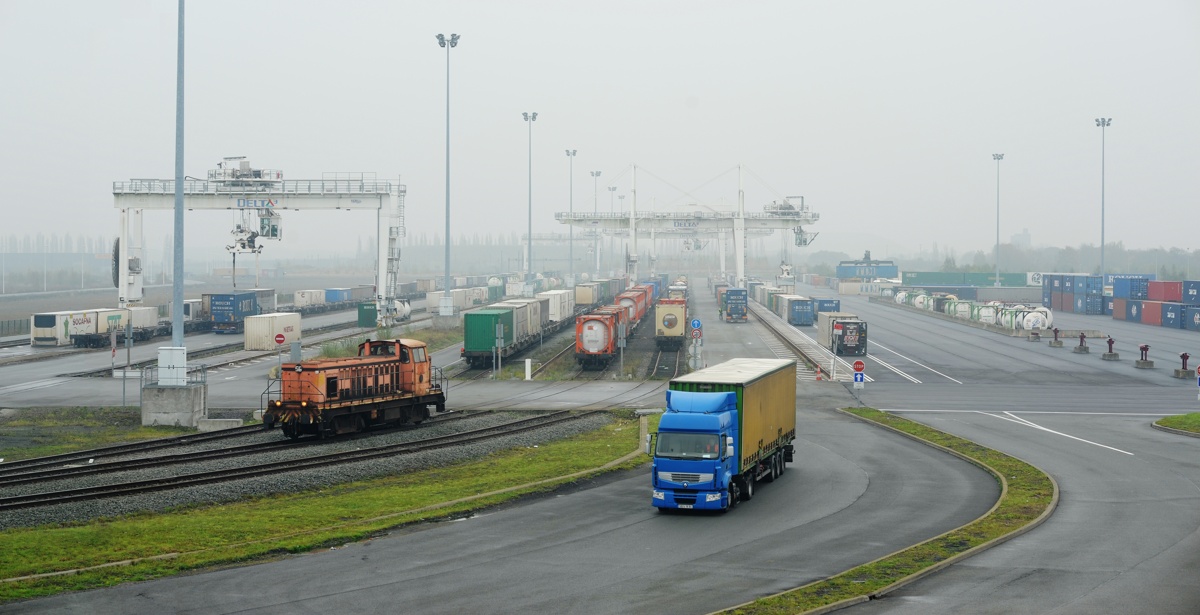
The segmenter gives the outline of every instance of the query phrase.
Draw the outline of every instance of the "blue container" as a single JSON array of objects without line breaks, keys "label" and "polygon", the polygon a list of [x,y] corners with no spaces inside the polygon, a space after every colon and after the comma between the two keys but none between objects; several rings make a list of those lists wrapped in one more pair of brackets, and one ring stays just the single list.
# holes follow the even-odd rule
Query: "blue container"
[{"label": "blue container", "polygon": [[1185,307],[1183,304],[1175,303],[1164,303],[1161,304],[1161,326],[1166,328],[1181,329],[1185,328],[1186,323],[1184,311]]},{"label": "blue container", "polygon": [[840,311],[840,300],[836,299],[829,299],[813,298],[815,312],[836,312]]},{"label": "blue container", "polygon": [[1190,330],[1200,331],[1200,307],[1194,306],[1186,306],[1184,309],[1184,315],[1185,327]]},{"label": "blue container", "polygon": [[347,288],[332,288],[330,289],[325,289],[325,293],[326,303],[331,303],[349,301],[351,300],[351,289]]},{"label": "blue container", "polygon": [[1060,273],[1055,275],[1045,276],[1043,280],[1049,280],[1052,292],[1065,292],[1063,289],[1063,277]]},{"label": "blue container", "polygon": [[1114,306],[1113,297],[1102,297],[1103,301],[1103,314],[1111,316],[1114,312]]},{"label": "blue container", "polygon": [[1073,297],[1071,312],[1078,314],[1085,314],[1086,310],[1085,299],[1086,295],[1082,294],[1075,294]]},{"label": "blue container", "polygon": [[212,317],[214,333],[223,333],[240,332],[244,326],[244,321],[247,316],[252,316],[258,314],[257,295],[255,291],[240,291],[229,293],[218,293],[209,295],[209,307]]},{"label": "blue container", "polygon": [[1114,280],[1112,285],[1113,289],[1113,297],[1118,298],[1129,299],[1131,291],[1131,280],[1127,278],[1120,278]]},{"label": "blue container", "polygon": [[1061,292],[1070,293],[1075,293],[1075,282],[1076,276],[1070,275],[1062,275],[1063,289]]},{"label": "blue container", "polygon": [[1104,300],[1105,298],[1100,295],[1083,295],[1084,299],[1084,314],[1091,315],[1100,315],[1104,314]]},{"label": "blue container", "polygon": [[814,304],[813,299],[803,298],[788,299],[789,303],[787,312],[789,324],[796,326],[812,326],[815,322],[815,317]]},{"label": "blue container", "polygon": [[1200,305],[1200,281],[1183,281],[1182,302],[1186,305]]},{"label": "blue container", "polygon": [[1132,322],[1140,323],[1142,319],[1142,301],[1129,299],[1126,302],[1125,321]]},{"label": "blue container", "polygon": [[1094,295],[1101,295],[1103,291],[1103,287],[1101,283],[1101,276],[1088,276],[1084,278],[1084,288],[1085,294]]},{"label": "blue container", "polygon": [[1075,275],[1074,278],[1074,292],[1077,294],[1086,294],[1086,284],[1088,276],[1080,275]]},{"label": "blue container", "polygon": [[1130,299],[1144,300],[1148,299],[1148,284],[1149,280],[1145,279],[1130,279]]},{"label": "blue container", "polygon": [[1042,293],[1042,299],[1041,303],[1043,307],[1052,308],[1052,302],[1053,292],[1049,286],[1044,286]]}]

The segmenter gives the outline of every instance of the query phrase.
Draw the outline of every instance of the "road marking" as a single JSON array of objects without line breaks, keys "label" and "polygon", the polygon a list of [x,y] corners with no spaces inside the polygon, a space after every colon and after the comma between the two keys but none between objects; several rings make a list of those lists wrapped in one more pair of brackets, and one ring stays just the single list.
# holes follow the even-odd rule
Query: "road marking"
[{"label": "road marking", "polygon": [[871,359],[876,363],[913,382],[920,385],[921,381],[880,359],[876,356],[868,353],[867,357]]},{"label": "road marking", "polygon": [[1101,447],[1132,456],[1132,453],[1119,449],[1080,438],[1044,427],[1025,419],[1015,416],[1011,412],[1004,412],[1007,417],[987,412],[979,412],[982,414],[1003,420],[1015,422],[1026,426],[1058,435],[1071,439]]},{"label": "road marking", "polygon": [[930,367],[897,352],[881,344],[877,341],[873,341],[874,345],[913,363],[914,364],[959,384],[963,384],[962,382],[955,379]]},{"label": "road marking", "polygon": [[[1033,411],[1023,410],[1013,412],[1013,414],[1053,414],[1107,416],[1128,416],[1145,417],[1170,416],[1189,413],[1187,410],[1159,412],[1155,413],[1111,412],[1085,412],[1063,411]],[[936,413],[979,413],[979,410],[957,410],[935,409],[902,409],[880,408],[879,410],[885,412]]]}]

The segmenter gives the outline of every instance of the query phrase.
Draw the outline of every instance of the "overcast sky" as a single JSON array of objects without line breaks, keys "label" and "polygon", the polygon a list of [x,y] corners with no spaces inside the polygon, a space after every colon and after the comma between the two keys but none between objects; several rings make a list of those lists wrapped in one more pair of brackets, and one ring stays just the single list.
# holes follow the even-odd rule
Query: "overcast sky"
[{"label": "overcast sky", "polygon": [[[445,205],[446,55],[434,35],[458,33],[462,40],[451,52],[451,233],[525,232],[529,134],[521,112],[539,112],[531,133],[534,232],[566,232],[552,214],[569,209],[569,148],[574,149],[574,209],[592,210],[594,170],[599,170],[599,209],[609,211],[609,184],[629,195],[632,165],[638,165],[638,208],[681,209],[697,199],[717,209],[733,209],[737,198],[737,164],[745,165],[746,206],[753,210],[785,195],[801,195],[820,216],[814,248],[893,255],[930,247],[991,250],[996,234],[997,165],[992,154],[1004,153],[999,172],[1002,241],[1028,227],[1035,245],[1099,244],[1101,201],[1101,131],[1094,118],[1112,117],[1106,136],[1106,238],[1133,248],[1194,247],[1200,206],[1200,4],[1193,0],[1083,1],[662,2],[649,0],[590,2],[357,2],[192,0],[186,8],[186,174],[201,177],[224,156],[246,155],[256,168],[281,169],[288,179],[315,178],[332,171],[369,172],[407,184],[407,234],[443,234]],[[116,233],[111,181],[174,176],[176,1],[0,1],[0,161],[2,233]],[[374,226],[366,214],[285,212],[285,247],[345,244]],[[231,213],[190,214],[187,247],[222,246]],[[170,213],[149,215],[148,234],[170,230]]]}]

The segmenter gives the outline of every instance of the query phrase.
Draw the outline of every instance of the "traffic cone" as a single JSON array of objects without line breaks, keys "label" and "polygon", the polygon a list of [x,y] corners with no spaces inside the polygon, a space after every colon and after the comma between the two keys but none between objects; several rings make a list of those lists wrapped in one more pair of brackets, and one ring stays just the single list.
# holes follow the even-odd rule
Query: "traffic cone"
[{"label": "traffic cone", "polygon": [[822,381],[822,371],[820,366],[818,365],[816,368],[815,374],[816,378],[816,381]]}]

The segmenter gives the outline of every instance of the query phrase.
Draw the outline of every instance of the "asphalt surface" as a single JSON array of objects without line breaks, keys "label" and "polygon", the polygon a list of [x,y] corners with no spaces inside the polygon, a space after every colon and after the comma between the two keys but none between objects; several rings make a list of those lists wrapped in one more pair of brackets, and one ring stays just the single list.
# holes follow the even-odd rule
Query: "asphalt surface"
[{"label": "asphalt surface", "polygon": [[[578,489],[497,509],[465,521],[419,525],[376,540],[261,565],[136,584],[12,605],[4,612],[161,613],[417,612],[705,613],[827,576],[966,523],[988,509],[997,495],[995,481],[972,465],[835,413],[831,409],[859,403],[887,409],[1027,460],[1052,474],[1062,488],[1059,508],[1047,522],[1031,532],[898,591],[844,612],[917,613],[1200,613],[1200,440],[1153,430],[1149,423],[1164,415],[1196,410],[1196,383],[1170,377],[1180,351],[1200,357],[1196,334],[1099,318],[1056,313],[1056,327],[1099,330],[1113,336],[1122,361],[1100,361],[1101,340],[1092,340],[1090,355],[1051,347],[842,296],[842,311],[857,312],[871,324],[866,388],[803,379],[798,386],[798,459],[781,479],[756,491],[755,499],[725,515],[656,515],[650,505],[645,470],[606,477]],[[550,383],[507,381],[455,384],[450,407],[654,407],[662,405],[663,382]],[[697,314],[704,320],[704,361],[711,364],[735,356],[774,356],[781,350],[752,325],[717,324],[712,299],[700,292]],[[237,399],[264,385],[267,364],[233,368],[229,380],[211,381],[210,399]],[[73,384],[56,384],[44,394],[112,398],[112,381],[69,393]],[[1137,344],[1150,343],[1157,369],[1134,369]]]}]

